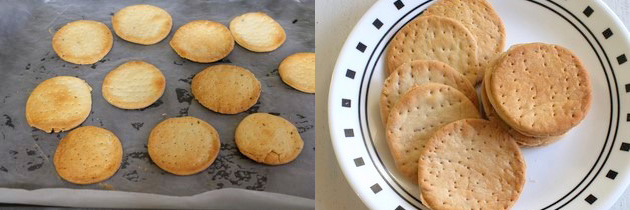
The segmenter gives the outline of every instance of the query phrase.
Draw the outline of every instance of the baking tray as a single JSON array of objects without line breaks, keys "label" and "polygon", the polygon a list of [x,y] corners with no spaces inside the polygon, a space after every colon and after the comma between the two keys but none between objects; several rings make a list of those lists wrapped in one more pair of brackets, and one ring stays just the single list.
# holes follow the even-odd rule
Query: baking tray
[{"label": "baking tray", "polygon": [[[73,0],[15,1],[2,0],[0,4],[0,127],[0,187],[31,190],[46,188],[99,189],[118,191],[149,193],[174,196],[188,196],[224,188],[237,188],[291,195],[310,199],[314,198],[314,95],[300,92],[281,82],[277,69],[280,62],[286,57],[297,52],[314,52],[314,0],[234,1],[111,1],[96,0],[82,1]],[[124,153],[122,165],[113,177],[99,184],[77,185],[59,179],[51,159],[59,142],[68,132],[49,134],[30,127],[26,122],[24,114],[26,100],[36,85],[49,78],[62,75],[78,77],[87,81],[92,88],[92,112],[82,125],[92,125],[105,128],[115,133],[123,143]],[[81,19],[101,21],[112,30],[111,18],[114,13],[125,6],[144,3],[167,9],[173,18],[173,28],[166,39],[154,45],[147,46],[130,43],[114,35],[113,49],[100,61],[91,65],[77,65],[60,60],[51,47],[51,40],[54,33],[66,23]],[[228,57],[212,64],[202,64],[189,61],[178,56],[168,44],[175,30],[187,22],[200,19],[211,20],[227,25],[232,18],[242,13],[260,11],[267,13],[283,26],[287,35],[287,41],[277,50],[267,53],[251,52],[237,45]],[[159,169],[149,158],[146,146],[149,132],[158,123],[167,117],[192,116],[205,120],[218,130],[221,140],[221,150],[217,159],[208,169],[192,176],[176,176]],[[234,131],[239,122],[248,115],[256,112],[267,112],[281,116],[294,124],[298,129],[304,141],[304,149],[295,161],[282,166],[269,166],[256,163],[241,155],[234,142]],[[258,103],[246,112],[234,115],[218,114],[203,107],[191,96],[190,85],[193,76],[198,72],[217,63],[228,63],[244,67],[252,71],[261,82],[262,93]],[[165,93],[157,102],[142,110],[124,110],[113,107],[103,99],[101,89],[103,79],[110,70],[130,60],[142,60],[156,65],[165,75],[167,83]]]}]

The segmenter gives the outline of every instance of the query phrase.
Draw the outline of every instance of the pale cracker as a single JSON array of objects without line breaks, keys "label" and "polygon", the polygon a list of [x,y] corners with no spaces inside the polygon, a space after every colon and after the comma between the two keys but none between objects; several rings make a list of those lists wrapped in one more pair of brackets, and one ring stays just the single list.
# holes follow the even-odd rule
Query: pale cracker
[{"label": "pale cracker", "polygon": [[484,86],[484,82],[481,83],[480,94],[481,102],[486,118],[491,121],[494,122],[509,133],[520,146],[529,147],[534,147],[546,145],[554,142],[560,139],[560,136],[540,137],[536,137],[526,136],[513,129],[508,125],[499,117],[494,109],[488,100]]},{"label": "pale cracker", "polygon": [[589,78],[587,72],[579,59],[567,49],[560,46],[540,43],[531,43],[512,47],[508,50],[504,58],[496,64],[487,81],[486,87],[488,98],[498,115],[511,127],[523,134],[529,136],[557,136],[566,132],[576,125],[585,117],[590,105],[591,93]]},{"label": "pale cracker", "polygon": [[99,127],[91,126],[84,126],[73,130],[66,135],[60,142],[54,155],[54,166],[59,176],[65,180],[77,184],[90,184],[103,181],[114,175],[121,165],[123,153],[123,149],[120,141],[115,134],[108,130]]},{"label": "pale cracker", "polygon": [[75,77],[65,76],[58,76],[46,80],[38,85],[31,93],[26,103],[26,112],[25,112],[27,123],[31,126],[49,133],[66,131],[76,127],[82,123],[87,118],[90,113],[92,104],[91,93],[92,88],[83,80]]},{"label": "pale cracker", "polygon": [[300,91],[307,93],[315,93],[315,53],[296,53],[285,58],[281,63],[278,70],[281,78],[286,84]]},{"label": "pale cracker", "polygon": [[163,121],[153,128],[149,136],[147,147],[150,158],[160,168],[170,173],[177,175],[190,175],[198,173],[209,167],[214,161],[218,155],[221,143],[220,138],[216,130],[208,123],[200,119],[193,117],[179,117],[177,118],[170,118]]},{"label": "pale cracker", "polygon": [[498,15],[487,0],[440,0],[431,5],[424,11],[423,16],[434,15],[452,18],[463,24],[474,36],[478,47],[478,55],[479,63],[482,68],[489,64],[493,58],[503,51],[505,43],[505,30],[502,21]]},{"label": "pale cracker", "polygon": [[512,137],[495,123],[486,120],[476,119],[466,119],[451,123],[437,130],[428,141],[425,148],[421,153],[418,163],[418,180],[421,194],[427,206],[432,209],[509,209],[519,197],[525,182],[525,163],[518,146]]},{"label": "pale cracker", "polygon": [[177,29],[169,43],[178,55],[195,62],[204,63],[214,62],[224,58],[233,50],[234,44],[234,40],[228,28],[220,23],[207,20],[195,20],[184,25]]},{"label": "pale cracker", "polygon": [[477,95],[474,88],[464,76],[446,64],[438,61],[418,60],[405,63],[398,67],[385,81],[382,88],[380,97],[379,106],[382,121],[384,126],[386,123],[390,108],[395,105],[399,97],[401,96],[414,86],[425,84],[430,82],[444,84],[453,87],[463,93],[473,104],[477,105]]},{"label": "pale cracker", "polygon": [[119,66],[107,74],[103,82],[102,89],[103,97],[112,105],[122,109],[139,109],[144,108],[152,104],[161,97],[165,89],[166,84],[165,77],[158,68],[151,64],[141,61],[129,61]]},{"label": "pale cracker", "polygon": [[444,125],[457,120],[471,118],[479,118],[480,116],[475,105],[464,95],[453,87],[435,83],[428,83],[413,88],[403,95],[391,109],[385,130],[387,141],[397,169],[406,177],[415,182],[417,181],[417,163],[421,150],[423,149],[427,139],[431,136],[434,131]]},{"label": "pale cracker", "polygon": [[235,142],[241,153],[253,160],[257,162],[272,165],[286,164],[296,159],[302,150],[304,143],[297,129],[292,123],[281,117],[265,113],[255,113],[248,116],[241,121],[236,129],[235,136]]},{"label": "pale cracker", "polygon": [[213,111],[225,114],[235,114],[245,111],[256,104],[261,92],[261,85],[255,75],[248,70],[244,68],[237,66],[225,64],[221,64],[208,67],[194,76],[191,87],[193,96],[205,107]]},{"label": "pale cracker", "polygon": [[171,30],[173,24],[171,15],[163,9],[152,5],[142,4],[128,6],[116,12],[112,18],[112,25],[115,33],[124,40],[134,43],[146,45],[151,45],[159,42],[168,36]]},{"label": "pale cracker", "polygon": [[269,52],[274,50],[281,46],[286,41],[286,34],[282,26],[271,17],[264,13],[260,12],[251,12],[253,13],[248,13],[235,17],[230,23],[229,28],[236,42],[241,46],[251,51],[258,52]]},{"label": "pale cracker", "polygon": [[58,56],[65,61],[76,64],[93,64],[105,57],[111,49],[113,44],[113,37],[111,32],[107,26],[101,22],[90,20],[80,20],[68,23],[58,30],[53,37],[52,42],[53,49]]},{"label": "pale cracker", "polygon": [[387,53],[386,62],[386,68],[389,73],[393,72],[396,68],[404,63],[416,60],[436,60],[444,62],[464,75],[472,84],[476,84],[481,78],[481,70],[478,66],[477,46],[474,37],[469,30],[464,27],[461,23],[449,18],[434,16],[421,16],[407,23],[394,37],[390,42]]}]

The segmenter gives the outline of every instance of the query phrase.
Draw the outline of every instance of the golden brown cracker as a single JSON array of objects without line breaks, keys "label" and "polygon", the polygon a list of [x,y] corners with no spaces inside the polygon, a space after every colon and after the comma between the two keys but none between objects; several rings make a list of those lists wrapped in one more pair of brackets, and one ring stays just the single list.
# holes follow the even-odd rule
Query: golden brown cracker
[{"label": "golden brown cracker", "polygon": [[384,126],[386,123],[390,108],[395,105],[399,97],[400,97],[410,89],[415,86],[430,83],[438,83],[447,85],[453,87],[463,93],[473,104],[477,105],[477,95],[474,88],[464,76],[446,64],[438,61],[416,60],[411,62],[405,63],[398,67],[393,73],[388,76],[383,85],[380,97],[379,106],[382,121]]},{"label": "golden brown cracker", "polygon": [[265,113],[255,113],[248,116],[239,123],[235,133],[235,141],[241,153],[253,160],[257,162],[272,165],[286,164],[296,159],[302,150],[304,143],[297,129],[292,123],[281,117]]},{"label": "golden brown cracker", "polygon": [[449,86],[435,83],[429,83],[412,88],[403,95],[391,109],[385,130],[387,141],[397,169],[406,177],[415,182],[417,181],[417,162],[421,151],[424,147],[427,140],[432,134],[435,131],[444,125],[457,120],[471,118],[478,118],[480,117],[476,106],[463,94],[454,88]]},{"label": "golden brown cracker", "polygon": [[221,143],[218,133],[211,125],[204,121],[193,117],[179,117],[177,118],[170,118],[163,121],[153,128],[150,134],[147,146],[149,155],[152,161],[162,169],[170,173],[177,175],[188,175],[195,174],[208,168],[214,161],[218,155]]},{"label": "golden brown cracker", "polygon": [[65,76],[58,76],[46,80],[38,85],[31,93],[26,103],[26,112],[25,112],[27,123],[31,126],[49,133],[66,131],[78,126],[87,118],[90,113],[92,104],[91,93],[92,88],[83,80],[75,77]]},{"label": "golden brown cracker", "polygon": [[478,47],[478,57],[480,66],[483,67],[489,64],[493,58],[503,51],[505,43],[505,30],[502,21],[498,15],[487,0],[441,0],[434,3],[423,12],[423,16],[433,15],[451,18],[463,24],[474,36]]},{"label": "golden brown cracker", "polygon": [[194,77],[192,81],[192,92],[194,97],[205,107],[213,111],[225,114],[235,114],[245,111],[256,104],[261,92],[261,87],[260,83],[253,73],[244,68],[237,66],[225,64],[220,64],[209,67],[198,73]]},{"label": "golden brown cracker", "polygon": [[452,67],[465,76],[472,84],[476,84],[481,79],[482,69],[478,68],[477,44],[472,33],[460,23],[450,18],[435,16],[421,16],[409,22],[399,30],[391,41],[388,47],[386,61],[386,68],[389,73],[393,72],[396,68],[404,63],[416,60],[437,60],[445,63]]},{"label": "golden brown cracker", "polygon": [[315,53],[296,53],[285,58],[281,63],[278,70],[281,78],[286,84],[300,91],[307,93],[315,93]]},{"label": "golden brown cracker", "polygon": [[76,64],[93,64],[105,57],[111,49],[113,44],[113,37],[111,32],[107,26],[101,22],[90,20],[80,20],[68,23],[58,30],[53,37],[52,42],[53,49],[59,57],[65,61]]},{"label": "golden brown cracker", "polygon": [[168,36],[171,30],[173,24],[171,15],[165,10],[156,6],[144,4],[138,4],[125,7],[114,14],[112,18],[112,25],[115,33],[124,40],[134,43],[146,45],[151,45],[159,42]]},{"label": "golden brown cracker", "polygon": [[531,43],[512,47],[508,50],[504,58],[496,64],[490,75],[486,89],[489,100],[499,116],[511,127],[523,134],[529,136],[557,136],[563,134],[576,125],[585,117],[590,105],[591,93],[589,78],[587,72],[579,59],[567,49],[560,46],[540,43]]},{"label": "golden brown cracker", "polygon": [[231,21],[229,27],[235,41],[241,46],[251,51],[258,52],[269,52],[274,50],[281,46],[286,41],[286,35],[282,26],[271,17],[264,13],[260,12],[254,12],[250,13],[246,13],[236,17]]},{"label": "golden brown cracker", "polygon": [[207,63],[214,62],[226,57],[233,50],[234,44],[234,40],[228,28],[220,23],[207,20],[195,20],[184,25],[177,29],[169,43],[178,55],[192,61],[202,63]]},{"label": "golden brown cracker", "polygon": [[111,105],[124,109],[139,109],[144,108],[152,104],[160,98],[165,90],[166,82],[165,77],[158,68],[151,64],[141,61],[129,61],[119,66],[107,74],[103,81],[102,90],[103,96]]},{"label": "golden brown cracker", "polygon": [[451,123],[435,131],[426,144],[425,148],[421,153],[418,163],[418,181],[422,197],[429,208],[434,209],[509,209],[517,201],[525,182],[525,163],[518,146],[512,137],[495,123],[486,120],[476,119],[466,119]]},{"label": "golden brown cracker", "polygon": [[120,141],[115,134],[108,130],[93,126],[84,126],[73,130],[66,135],[60,142],[54,155],[54,166],[59,176],[65,180],[77,184],[90,184],[103,181],[114,175],[119,168],[121,164],[123,153],[123,149]]}]

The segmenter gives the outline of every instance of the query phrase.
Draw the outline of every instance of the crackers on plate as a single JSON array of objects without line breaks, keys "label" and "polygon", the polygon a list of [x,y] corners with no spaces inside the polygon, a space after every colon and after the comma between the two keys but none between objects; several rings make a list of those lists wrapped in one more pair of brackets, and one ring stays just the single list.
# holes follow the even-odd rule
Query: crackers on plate
[{"label": "crackers on plate", "polygon": [[399,30],[389,44],[385,60],[388,74],[390,74],[402,64],[416,60],[437,60],[445,63],[452,67],[465,76],[472,84],[476,84],[481,79],[482,71],[478,66],[477,44],[472,33],[462,24],[457,21],[450,18],[435,16],[421,16],[409,22]]},{"label": "crackers on plate", "polygon": [[163,9],[152,5],[142,4],[128,6],[116,12],[112,18],[112,25],[115,33],[124,40],[134,43],[145,45],[151,45],[159,42],[168,36],[172,27],[173,22],[170,14]]},{"label": "crackers on plate", "polygon": [[224,58],[233,50],[234,44],[234,39],[231,33],[227,27],[220,23],[207,20],[196,20],[185,24],[176,30],[169,44],[177,54],[182,57],[195,62],[204,63],[214,62]]},{"label": "crackers on plate", "polygon": [[418,163],[418,180],[421,196],[429,208],[434,209],[508,209],[517,201],[525,182],[525,163],[518,146],[512,137],[501,127],[490,121],[478,119],[467,119],[454,122],[436,130],[427,142],[425,148],[420,155]]},{"label": "crackers on plate", "polygon": [[304,143],[297,129],[292,123],[281,117],[265,113],[255,113],[248,116],[241,121],[236,129],[235,136],[235,141],[240,152],[249,158],[257,162],[272,165],[286,164],[296,159],[302,150]]},{"label": "crackers on plate", "polygon": [[141,61],[129,61],[119,66],[107,74],[103,81],[102,90],[103,96],[111,105],[124,109],[139,109],[144,108],[152,104],[161,97],[165,89],[166,84],[165,77],[158,68],[151,64]]},{"label": "crackers on plate", "polygon": [[423,85],[412,88],[399,98],[397,103],[391,108],[385,129],[386,139],[395,163],[397,169],[406,177],[413,181],[417,180],[418,164],[418,160],[421,151],[424,147],[428,138],[437,130],[444,125],[457,120],[471,118],[480,118],[477,108],[466,96],[456,89],[446,85],[434,83],[428,83]]},{"label": "crackers on plate", "polygon": [[576,125],[584,118],[590,105],[591,92],[588,74],[581,62],[575,55],[566,48],[556,45],[540,43],[530,43],[515,46],[511,48],[497,61],[492,69],[486,73],[485,90],[489,100],[497,114],[511,127],[524,135],[537,137],[556,136],[563,134]]},{"label": "crackers on plate", "polygon": [[120,141],[116,135],[110,131],[99,127],[91,126],[84,126],[73,130],[66,135],[60,142],[55,152],[53,162],[58,175],[65,180],[77,184],[88,184],[97,183],[106,180],[115,174],[121,164],[123,153],[123,149]]},{"label": "crackers on plate", "polygon": [[[397,170],[405,177],[419,184],[421,202],[432,209],[508,209],[516,202],[523,188],[525,167],[519,146],[528,147],[543,146],[554,142],[584,119],[590,106],[591,94],[589,78],[586,70],[578,57],[566,48],[551,44],[536,43],[518,44],[503,52],[506,34],[501,19],[486,0],[437,0],[419,16],[405,24],[390,41],[385,59],[385,71],[388,76],[382,87],[379,106],[382,123],[385,127],[386,140]],[[477,95],[474,86],[480,82],[481,108],[488,120],[478,119]]]},{"label": "crackers on plate", "polygon": [[107,26],[101,22],[90,20],[80,20],[68,23],[56,32],[53,37],[52,42],[53,49],[58,56],[65,61],[76,64],[93,64],[105,57],[111,49],[113,44],[113,37],[111,32]]},{"label": "crackers on plate", "polygon": [[216,112],[226,114],[235,114],[245,111],[256,104],[261,92],[261,85],[255,75],[245,68],[237,66],[225,64],[220,64],[209,67],[198,73],[193,77],[192,84],[192,95],[205,107]]},{"label": "crackers on plate", "polygon": [[195,174],[208,168],[214,161],[218,155],[221,143],[218,133],[211,125],[204,121],[193,117],[180,117],[178,118],[170,118],[163,121],[153,128],[149,136],[147,147],[149,155],[152,161],[162,169],[170,173],[177,175],[188,175]]},{"label": "crackers on plate", "polygon": [[383,85],[381,92],[379,104],[381,119],[384,125],[386,124],[389,111],[396,103],[401,96],[413,87],[429,83],[438,83],[450,86],[462,92],[473,104],[477,105],[477,95],[474,88],[464,76],[446,64],[438,61],[420,60],[417,60],[405,63],[398,67],[393,73],[388,76]]},{"label": "crackers on plate", "polygon": [[279,74],[284,83],[300,91],[307,93],[315,93],[315,53],[296,53],[285,58],[281,63],[278,68]]},{"label": "crackers on plate", "polygon": [[92,89],[84,80],[75,77],[65,76],[58,76],[46,80],[39,84],[31,93],[26,103],[25,113],[27,122],[30,126],[37,128],[47,133],[67,131],[80,125],[90,114],[92,103],[91,93]]},{"label": "crackers on plate", "polygon": [[235,41],[241,46],[251,51],[258,52],[269,52],[274,50],[281,46],[286,41],[286,35],[282,26],[271,17],[264,13],[260,12],[254,12],[248,13],[236,17],[230,22],[229,27]]}]

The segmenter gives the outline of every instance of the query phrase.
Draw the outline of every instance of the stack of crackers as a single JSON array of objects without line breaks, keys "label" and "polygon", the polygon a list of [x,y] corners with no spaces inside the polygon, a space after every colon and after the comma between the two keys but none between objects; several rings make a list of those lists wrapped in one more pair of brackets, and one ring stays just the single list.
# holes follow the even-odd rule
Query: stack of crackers
[{"label": "stack of crackers", "polygon": [[[581,122],[589,109],[591,93],[588,75],[580,60],[570,50],[553,44],[531,43],[516,45],[503,52],[505,41],[504,27],[499,17],[486,0],[440,0],[428,7],[423,14],[406,24],[393,38],[388,49],[386,60],[386,71],[388,76],[383,85],[380,100],[380,116],[386,131],[386,139],[397,169],[402,175],[419,184],[421,201],[432,209],[509,209],[517,200],[524,184],[525,164],[520,147],[542,146],[553,142]],[[475,89],[478,84],[480,91],[480,100]]]},{"label": "stack of crackers", "polygon": [[[89,184],[103,181],[114,175],[120,166],[123,153],[122,144],[115,134],[103,128],[91,126],[78,127],[90,115],[92,104],[92,87],[85,81],[77,77],[59,76],[45,80],[33,90],[26,104],[26,118],[29,125],[49,133],[73,130],[61,140],[54,156],[54,163],[59,176],[70,182],[78,184]],[[244,48],[253,52],[270,52],[280,47],[286,41],[286,34],[281,25],[265,13],[253,12],[235,17],[230,23],[229,28],[220,23],[208,20],[195,20],[181,26],[174,34],[169,44],[178,55],[194,62],[209,63],[221,60],[230,54],[236,42]],[[176,175],[189,175],[198,173],[209,167],[219,155],[221,141],[218,132],[212,125],[198,118],[187,116],[166,119],[153,128],[148,138],[147,149],[151,160],[162,169]],[[237,114],[245,111],[255,105],[261,94],[261,83],[250,70],[236,65],[219,64],[205,68],[194,76],[191,86],[193,95],[201,105],[212,111],[223,114]],[[257,162],[272,165],[286,164],[296,159],[302,150],[304,143],[296,127],[290,122],[279,116],[263,113],[256,113],[248,116],[240,122],[234,136],[235,142],[242,154]],[[145,108],[157,101],[163,95],[167,82],[159,67],[143,61],[128,61],[109,72],[103,80],[102,91],[104,99],[116,108],[132,110]],[[57,31],[52,40],[53,50],[65,61],[77,64],[94,64],[109,53],[113,45],[113,35],[107,26],[101,22],[89,20],[79,20],[67,24]],[[155,6],[142,4],[129,6],[118,11],[111,19],[115,33],[123,40],[142,45],[156,44],[167,37],[173,25],[172,18],[167,11]],[[287,57],[279,66],[279,74],[284,82],[295,89],[307,93],[315,93],[315,53],[296,53]]]}]

